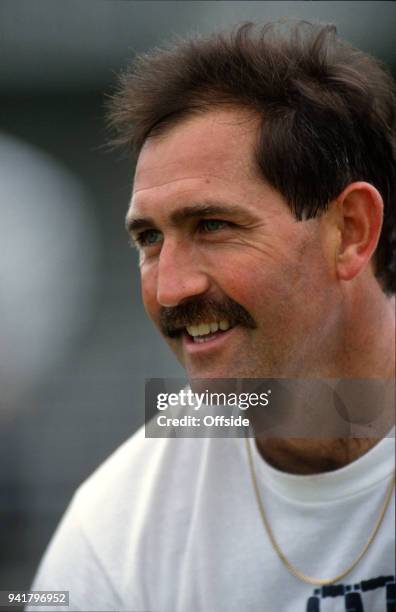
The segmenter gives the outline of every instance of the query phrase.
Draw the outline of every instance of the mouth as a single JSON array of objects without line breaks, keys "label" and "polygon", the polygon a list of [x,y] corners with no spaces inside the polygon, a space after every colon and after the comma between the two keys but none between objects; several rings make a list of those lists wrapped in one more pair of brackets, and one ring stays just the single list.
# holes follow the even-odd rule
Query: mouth
[{"label": "mouth", "polygon": [[194,347],[212,344],[217,340],[227,336],[233,332],[235,327],[242,327],[246,329],[255,329],[257,325],[248,311],[241,305],[226,296],[219,300],[204,296],[200,296],[173,307],[162,307],[159,314],[158,324],[163,335],[167,338],[183,340],[183,344]]},{"label": "mouth", "polygon": [[191,354],[200,353],[205,351],[214,349],[221,346],[234,331],[238,326],[230,321],[224,319],[224,320],[201,323],[195,325],[187,326],[184,330],[183,339],[183,343],[186,351]]},{"label": "mouth", "polygon": [[224,333],[235,326],[229,321],[224,319],[223,320],[210,322],[200,323],[196,325],[190,325],[185,328],[187,335],[192,342],[200,344],[212,341],[216,337]]}]

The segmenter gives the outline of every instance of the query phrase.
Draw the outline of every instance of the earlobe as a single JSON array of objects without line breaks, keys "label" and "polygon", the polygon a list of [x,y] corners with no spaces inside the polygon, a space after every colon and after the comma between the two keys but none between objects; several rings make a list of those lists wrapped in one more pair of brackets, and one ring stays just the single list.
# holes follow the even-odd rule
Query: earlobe
[{"label": "earlobe", "polygon": [[380,193],[371,184],[364,182],[356,182],[350,184],[340,195],[337,199],[338,208],[341,222],[339,223],[340,237],[336,259],[336,265],[337,275],[340,280],[349,281],[353,279],[368,266],[377,246],[381,231],[383,216],[383,202]]}]

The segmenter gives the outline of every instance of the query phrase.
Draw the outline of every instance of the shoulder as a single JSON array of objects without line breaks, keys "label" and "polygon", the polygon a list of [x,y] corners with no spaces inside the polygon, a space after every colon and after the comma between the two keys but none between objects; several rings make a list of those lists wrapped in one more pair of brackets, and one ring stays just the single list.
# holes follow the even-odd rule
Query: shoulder
[{"label": "shoulder", "polygon": [[[166,539],[173,529],[179,532],[183,531],[198,499],[210,497],[224,491],[231,484],[223,477],[231,472],[238,473],[237,465],[240,460],[240,453],[236,449],[237,439],[191,438],[146,438],[143,427],[112,454],[77,490],[72,506],[81,529],[93,547],[109,552],[113,556],[117,551],[126,550],[126,539],[133,549],[144,540],[146,545],[156,542],[156,548],[169,545]],[[162,527],[166,522],[167,530],[165,534]]]},{"label": "shoulder", "polygon": [[82,483],[76,492],[74,503],[80,507],[80,514],[82,520],[91,518],[91,512],[97,514],[97,508],[101,506],[102,514],[110,513],[114,511],[120,512],[123,506],[127,505],[129,513],[132,505],[143,504],[147,500],[157,497],[169,490],[170,484],[177,486],[180,482],[187,478],[191,479],[190,470],[200,461],[207,450],[207,440],[203,439],[173,438],[146,438],[143,427],[124,443]]},{"label": "shoulder", "polygon": [[[130,601],[132,595],[135,609],[142,607],[140,603],[149,599],[150,577],[155,569],[157,556],[171,555],[188,529],[188,523],[203,480],[200,475],[213,461],[207,458],[212,452],[211,447],[219,448],[218,440],[178,438],[145,438],[145,431],[143,427],[116,450],[77,490],[56,531],[44,556],[35,580],[35,588],[41,589],[67,586],[74,609],[87,609],[87,600],[96,609],[119,609],[127,593]],[[100,607],[100,601],[109,601],[108,608]]]},{"label": "shoulder", "polygon": [[213,440],[184,438],[145,438],[145,428],[141,428],[115,451],[77,490],[69,511],[74,516],[91,547],[112,558],[128,549],[127,541],[133,549],[142,541],[142,537],[155,537],[158,546],[163,536],[158,526],[166,522],[168,526],[179,523],[180,528],[192,505],[198,485],[197,475],[206,463],[210,454]]}]

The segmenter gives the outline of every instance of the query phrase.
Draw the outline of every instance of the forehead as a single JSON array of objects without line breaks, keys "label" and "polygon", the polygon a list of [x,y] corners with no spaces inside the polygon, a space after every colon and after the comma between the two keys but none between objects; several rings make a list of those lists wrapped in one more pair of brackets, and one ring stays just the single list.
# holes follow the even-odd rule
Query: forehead
[{"label": "forehead", "polygon": [[211,188],[222,185],[224,187],[250,182],[258,177],[254,159],[254,152],[257,135],[258,121],[257,117],[248,112],[235,109],[219,109],[197,116],[189,117],[160,135],[148,139],[143,147],[138,159],[134,181],[132,205],[136,205],[157,192],[188,189],[188,185],[211,184]]}]

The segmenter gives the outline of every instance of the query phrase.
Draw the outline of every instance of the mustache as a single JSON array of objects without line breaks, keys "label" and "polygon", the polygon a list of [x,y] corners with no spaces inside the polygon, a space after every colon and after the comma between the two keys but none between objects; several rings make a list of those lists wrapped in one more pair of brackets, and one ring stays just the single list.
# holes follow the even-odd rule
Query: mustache
[{"label": "mustache", "polygon": [[209,297],[198,297],[174,307],[163,307],[160,313],[159,325],[161,330],[164,335],[170,338],[176,338],[182,334],[186,326],[212,321],[228,320],[233,325],[240,324],[245,327],[252,329],[256,328],[257,326],[254,320],[245,308],[230,298],[226,297],[220,301]]}]

